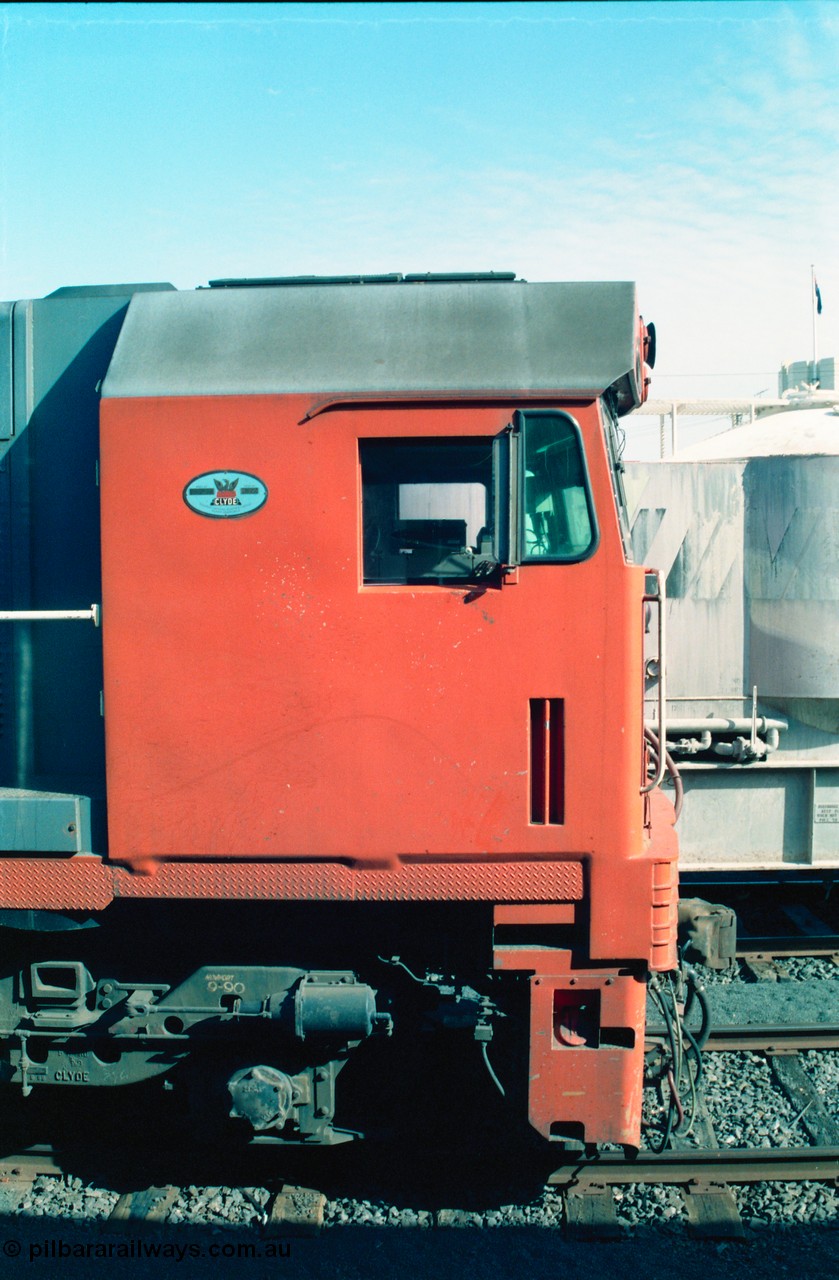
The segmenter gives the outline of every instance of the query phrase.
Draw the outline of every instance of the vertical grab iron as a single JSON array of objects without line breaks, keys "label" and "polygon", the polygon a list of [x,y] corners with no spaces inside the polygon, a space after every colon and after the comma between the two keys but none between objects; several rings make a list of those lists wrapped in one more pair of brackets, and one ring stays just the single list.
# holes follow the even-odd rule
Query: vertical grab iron
[{"label": "vertical grab iron", "polygon": [[[666,595],[663,575],[660,570],[646,570],[645,603],[657,604],[658,610],[658,712],[656,734],[658,741],[656,772],[654,778],[641,788],[641,794],[647,794],[659,786],[663,779],[666,767],[666,628],[665,615]],[[654,590],[650,589],[650,579],[654,581]]]}]

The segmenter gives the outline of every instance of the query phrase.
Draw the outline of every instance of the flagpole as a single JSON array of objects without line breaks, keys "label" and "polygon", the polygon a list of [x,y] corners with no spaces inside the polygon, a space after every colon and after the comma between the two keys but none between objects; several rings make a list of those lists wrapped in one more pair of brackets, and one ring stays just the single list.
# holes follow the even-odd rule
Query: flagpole
[{"label": "flagpole", "polygon": [[817,381],[819,377],[818,366],[817,325],[817,302],[815,269],[814,264],[811,264],[811,286],[812,326],[813,348],[813,378]]}]

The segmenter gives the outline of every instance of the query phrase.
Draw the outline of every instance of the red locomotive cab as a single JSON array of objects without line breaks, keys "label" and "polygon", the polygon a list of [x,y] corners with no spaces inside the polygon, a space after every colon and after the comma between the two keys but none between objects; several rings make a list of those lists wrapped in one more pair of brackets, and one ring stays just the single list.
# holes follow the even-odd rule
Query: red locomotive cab
[{"label": "red locomotive cab", "polygon": [[[492,283],[224,290],[136,299],[105,387],[102,429],[105,649],[111,858],[130,867],[155,868],[161,891],[193,894],[221,860],[230,885],[268,864],[279,896],[496,902],[496,967],[533,974],[530,1120],[548,1137],[638,1141],[646,968],[674,964],[673,840],[645,821],[641,682],[645,572],[628,562],[614,412],[641,403],[650,332],[639,325],[632,287]],[[222,493],[248,501],[246,474],[268,498],[249,516],[230,504],[200,508],[202,478],[218,462],[229,468]],[[559,904],[570,944],[547,949],[504,942],[509,911],[537,936]],[[599,351],[582,336],[601,333]]]},{"label": "red locomotive cab", "polygon": [[[291,1140],[334,1142],[335,1078],[349,1048],[391,1024],[376,1002],[384,963],[431,989],[444,966],[437,953],[455,954],[468,978],[481,964],[487,991],[457,1004],[455,1021],[469,1008],[485,1058],[495,1013],[520,1116],[551,1142],[639,1144],[647,983],[652,972],[674,968],[677,891],[673,811],[650,776],[643,707],[646,658],[663,663],[663,598],[654,575],[632,562],[621,472],[618,416],[643,402],[655,331],[640,322],[632,284],[529,284],[498,274],[482,278],[411,277],[377,282],[224,281],[205,291],[142,293],[132,299],[103,388],[100,434],[104,687],[109,853],[20,872],[28,907],[101,909],[114,899],[270,903],[277,912],[273,945],[292,948],[264,968],[196,949],[195,972],[169,991],[161,1030],[206,1016],[220,1035],[233,1013],[276,1020],[277,1047],[231,1065],[225,1114]],[[503,1025],[529,1028],[527,1072]],[[334,1024],[343,1035],[324,1066],[316,1041]],[[340,913],[344,931],[337,955],[320,946]],[[457,935],[467,915],[482,939],[478,955]],[[303,959],[294,951],[282,912],[295,916]],[[58,961],[39,969],[40,991],[54,979]],[[94,980],[78,967],[78,1005]],[[398,1039],[401,997],[387,994]],[[388,951],[387,929],[411,964]]]}]

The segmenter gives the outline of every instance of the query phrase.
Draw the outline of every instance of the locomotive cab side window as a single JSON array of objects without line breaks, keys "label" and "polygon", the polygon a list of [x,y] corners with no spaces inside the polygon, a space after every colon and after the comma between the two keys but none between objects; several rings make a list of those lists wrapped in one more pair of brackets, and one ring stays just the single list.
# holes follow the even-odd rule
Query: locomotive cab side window
[{"label": "locomotive cab side window", "polygon": [[490,575],[499,566],[494,531],[493,440],[478,437],[364,440],[359,443],[362,484],[364,582],[369,583],[439,583],[466,582]]},{"label": "locomotive cab side window", "polygon": [[503,566],[532,563],[574,563],[587,558],[597,548],[598,532],[579,426],[568,414],[555,409],[516,412],[513,424],[494,438],[462,437],[360,440],[359,449],[362,487],[364,584],[468,583],[493,578],[499,583]]},{"label": "locomotive cab side window", "polygon": [[598,531],[579,426],[568,414],[553,410],[536,410],[515,414],[515,427],[520,435],[519,536],[520,562],[576,562],[587,558],[597,547]]}]

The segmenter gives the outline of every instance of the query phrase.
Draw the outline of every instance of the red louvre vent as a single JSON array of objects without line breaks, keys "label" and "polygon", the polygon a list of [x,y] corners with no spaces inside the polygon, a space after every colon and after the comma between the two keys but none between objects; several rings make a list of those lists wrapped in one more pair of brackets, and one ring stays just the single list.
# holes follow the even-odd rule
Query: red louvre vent
[{"label": "red louvre vent", "polygon": [[557,698],[536,698],[530,700],[530,820],[534,824],[562,824],[564,819],[564,701]]}]

